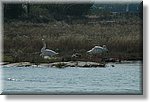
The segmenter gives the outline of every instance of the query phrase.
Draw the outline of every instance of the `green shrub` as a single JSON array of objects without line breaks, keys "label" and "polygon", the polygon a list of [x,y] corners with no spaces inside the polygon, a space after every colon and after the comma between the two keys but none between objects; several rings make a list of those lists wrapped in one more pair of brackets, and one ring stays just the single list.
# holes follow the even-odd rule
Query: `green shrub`
[{"label": "green shrub", "polygon": [[14,62],[14,58],[11,56],[4,55],[3,57],[3,61],[6,62]]}]

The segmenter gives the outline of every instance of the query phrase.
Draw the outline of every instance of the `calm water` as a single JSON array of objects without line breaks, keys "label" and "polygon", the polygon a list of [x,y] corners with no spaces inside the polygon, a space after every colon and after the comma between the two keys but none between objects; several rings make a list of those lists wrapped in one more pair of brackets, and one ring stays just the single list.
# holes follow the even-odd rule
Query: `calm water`
[{"label": "calm water", "polygon": [[[142,62],[137,61],[139,62],[132,62],[119,64],[109,63],[106,68],[69,68],[69,67],[64,69],[50,68],[45,68],[25,67],[27,68],[19,67],[3,67],[3,89],[3,94],[142,94]],[[8,80],[8,78],[11,78],[15,80]],[[110,66],[112,65],[116,66],[114,67]]]}]

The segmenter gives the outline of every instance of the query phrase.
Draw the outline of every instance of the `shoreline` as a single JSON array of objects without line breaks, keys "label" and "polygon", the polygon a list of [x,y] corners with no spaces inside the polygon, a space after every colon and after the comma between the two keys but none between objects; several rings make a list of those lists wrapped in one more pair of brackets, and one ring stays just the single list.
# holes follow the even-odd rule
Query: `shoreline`
[{"label": "shoreline", "polygon": [[105,63],[90,62],[78,61],[69,61],[67,62],[60,62],[46,63],[41,63],[37,65],[38,64],[28,62],[24,62],[12,63],[3,63],[2,66],[7,67],[54,67],[58,68],[73,67],[105,67]]},{"label": "shoreline", "polygon": [[[85,68],[85,67],[89,68],[93,67],[97,68],[95,67],[100,68],[105,68],[108,63],[123,63],[130,62],[143,61],[141,60],[123,60],[125,61],[117,62],[119,61],[113,62],[99,62],[83,61],[73,61],[61,62],[45,63],[41,63],[37,65],[37,64],[29,62],[15,62],[17,63],[2,62],[1,61],[0,66],[5,67],[41,67],[39,68],[43,67],[58,68],[73,67],[80,67]],[[114,67],[113,64],[112,67]]]}]

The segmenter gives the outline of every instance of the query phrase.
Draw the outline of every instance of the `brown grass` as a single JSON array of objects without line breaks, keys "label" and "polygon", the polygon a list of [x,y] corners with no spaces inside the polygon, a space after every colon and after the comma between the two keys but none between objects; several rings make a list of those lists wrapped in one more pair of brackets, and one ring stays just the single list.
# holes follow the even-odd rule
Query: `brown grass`
[{"label": "brown grass", "polygon": [[[132,20],[134,21],[119,22],[109,23],[105,22],[83,23],[78,23],[68,24],[62,21],[63,22],[52,22],[47,24],[41,23],[36,24],[32,23],[20,22],[5,23],[4,26],[4,55],[7,56],[13,56],[14,60],[15,53],[14,55],[13,51],[16,52],[16,56],[21,58],[19,59],[22,60],[37,60],[32,58],[32,54],[36,52],[39,52],[43,45],[41,39],[44,38],[47,44],[47,48],[60,52],[60,56],[65,55],[70,55],[73,53],[73,49],[76,49],[77,52],[84,53],[88,50],[92,48],[93,46],[98,45],[102,46],[104,44],[108,46],[109,52],[108,56],[112,57],[113,56],[120,56],[125,58],[126,57],[129,59],[136,58],[134,59],[142,58],[142,23],[139,22],[141,21]],[[28,54],[28,58],[26,57]],[[40,55],[36,55],[37,57]]]}]

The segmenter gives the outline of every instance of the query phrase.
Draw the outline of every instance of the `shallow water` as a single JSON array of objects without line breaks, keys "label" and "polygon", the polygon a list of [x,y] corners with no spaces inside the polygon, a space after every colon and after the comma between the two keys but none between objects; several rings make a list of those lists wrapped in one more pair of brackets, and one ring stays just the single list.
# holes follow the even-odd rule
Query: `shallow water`
[{"label": "shallow water", "polygon": [[[3,94],[142,94],[142,62],[138,61],[137,62],[117,63],[109,63],[106,68],[68,68],[70,67],[62,69],[54,68],[45,68],[25,67],[27,68],[19,67],[3,67]],[[112,65],[116,66],[114,67],[110,66]],[[12,80],[9,79],[14,79]]]}]

